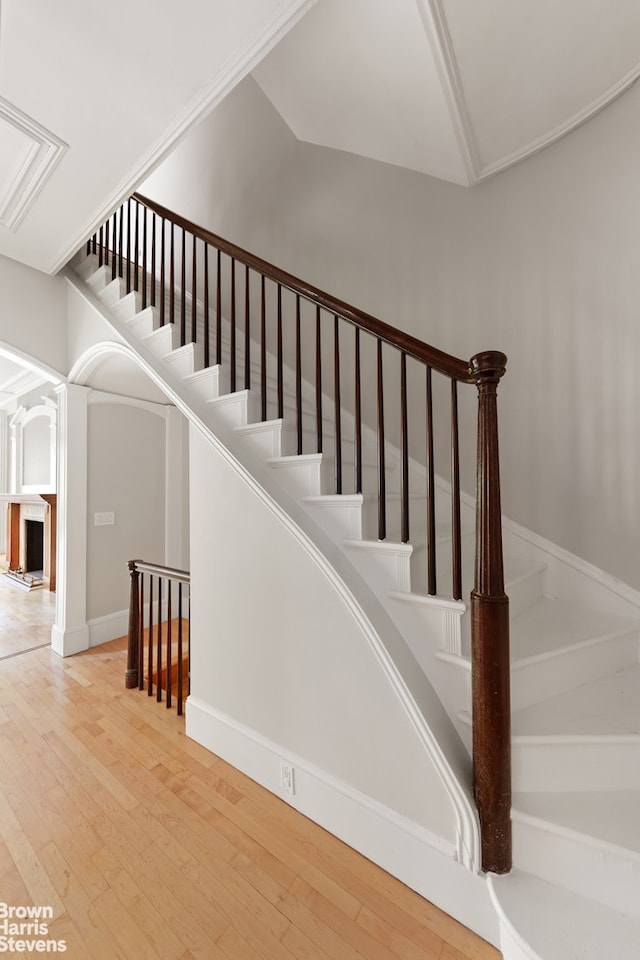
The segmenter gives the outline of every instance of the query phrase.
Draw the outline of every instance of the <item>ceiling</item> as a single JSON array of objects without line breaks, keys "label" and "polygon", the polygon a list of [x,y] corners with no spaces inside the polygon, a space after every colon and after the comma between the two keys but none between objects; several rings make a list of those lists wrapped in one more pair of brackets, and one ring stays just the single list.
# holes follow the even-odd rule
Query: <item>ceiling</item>
[{"label": "ceiling", "polygon": [[623,92],[640,75],[640,3],[636,0],[392,0],[321,0],[256,68],[254,77],[299,140],[367,156],[460,184],[473,185],[536,152],[577,126]]},{"label": "ceiling", "polygon": [[184,132],[250,71],[298,139],[351,152],[468,186],[495,174],[564,135],[626,89],[640,73],[640,3],[636,0],[392,0],[181,0],[114,0],[103,6],[78,0],[0,0],[0,253],[52,274],[58,271],[91,232],[153,170]]},{"label": "ceiling", "polygon": [[28,364],[26,360],[17,362],[12,355],[6,354],[0,349],[0,411],[11,414],[17,410],[20,404],[20,400],[24,395],[41,388],[43,396],[50,394],[54,381],[48,381],[44,376],[41,370]]},{"label": "ceiling", "polygon": [[314,0],[133,0],[113,0],[103,5],[79,0],[0,0],[0,253],[49,273],[57,273],[93,230],[163,158],[183,132],[205,112],[215,106],[313,4]]}]

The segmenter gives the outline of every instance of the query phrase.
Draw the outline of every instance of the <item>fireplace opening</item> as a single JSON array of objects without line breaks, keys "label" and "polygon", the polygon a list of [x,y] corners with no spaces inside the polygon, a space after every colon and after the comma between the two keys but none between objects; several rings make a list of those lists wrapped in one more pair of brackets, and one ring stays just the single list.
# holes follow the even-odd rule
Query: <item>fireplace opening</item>
[{"label": "fireplace opening", "polygon": [[42,578],[44,570],[44,522],[37,520],[31,520],[27,519],[25,522],[25,536],[26,540],[25,563],[25,572],[32,576]]}]

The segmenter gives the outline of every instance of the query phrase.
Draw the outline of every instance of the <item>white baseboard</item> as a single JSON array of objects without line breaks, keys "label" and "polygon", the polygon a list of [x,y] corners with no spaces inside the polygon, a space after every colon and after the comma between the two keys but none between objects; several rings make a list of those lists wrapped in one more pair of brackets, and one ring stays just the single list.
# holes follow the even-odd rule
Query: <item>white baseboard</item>
[{"label": "white baseboard", "polygon": [[89,646],[93,647],[121,637],[127,635],[128,631],[128,621],[129,615],[128,610],[122,610],[104,616],[92,619],[88,621],[89,634]]},{"label": "white baseboard", "polygon": [[[358,851],[433,903],[492,943],[498,944],[499,930],[485,877],[472,873],[454,859],[454,845],[307,761],[241,724],[202,701],[190,695],[186,705],[186,734],[244,773]],[[281,786],[281,761],[293,766],[295,791],[293,795],[284,792]]]},{"label": "white baseboard", "polygon": [[55,624],[52,626],[51,642],[51,646],[54,652],[63,657],[70,656],[88,649],[89,647],[89,629],[86,624],[70,629],[65,629]]},{"label": "white baseboard", "polygon": [[[89,646],[93,647],[127,635],[128,629],[129,611],[126,609],[88,620],[89,636]],[[161,618],[166,621],[168,614],[167,602],[165,599],[162,604]],[[144,625],[148,627],[149,619],[149,606],[147,602],[144,608]],[[157,605],[154,601],[154,617],[157,622]],[[172,616],[177,616],[177,604],[173,611]]]}]

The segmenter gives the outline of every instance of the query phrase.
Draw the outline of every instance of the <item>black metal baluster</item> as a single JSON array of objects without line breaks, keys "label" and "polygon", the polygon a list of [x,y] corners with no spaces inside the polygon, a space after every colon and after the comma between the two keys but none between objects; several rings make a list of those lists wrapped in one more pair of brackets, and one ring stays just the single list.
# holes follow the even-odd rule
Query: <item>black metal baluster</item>
[{"label": "black metal baluster", "polygon": [[402,351],[401,356],[401,483],[401,542],[408,543],[410,538],[409,523],[409,466],[407,388],[407,360],[406,353]]},{"label": "black metal baluster", "polygon": [[319,305],[316,308],[316,412],[316,447],[317,453],[323,453],[323,417],[322,394],[322,355],[321,332],[321,309]]},{"label": "black metal baluster", "polygon": [[204,364],[205,370],[210,366],[210,344],[209,297],[210,292],[209,287],[209,245],[205,240],[204,245],[204,274],[203,278],[204,292],[204,329],[203,333],[204,339]]},{"label": "black metal baluster", "polygon": [[219,248],[217,251],[217,279],[216,302],[216,364],[219,365],[222,361],[222,328],[221,305],[221,288],[222,284],[221,273],[221,252]]},{"label": "black metal baluster", "polygon": [[244,383],[245,389],[249,390],[251,385],[250,366],[250,361],[251,357],[250,350],[251,346],[250,331],[250,275],[249,266],[246,264],[245,271],[245,330]]},{"label": "black metal baluster", "polygon": [[230,310],[230,392],[235,392],[236,388],[236,281],[235,258],[231,256],[230,299],[231,297]]},{"label": "black metal baluster", "polygon": [[334,468],[335,472],[334,485],[336,494],[342,494],[342,438],[341,405],[340,347],[339,332],[339,317],[334,314],[334,406],[335,428],[335,453]]},{"label": "black metal baluster", "polygon": [[195,235],[192,238],[192,272],[191,295],[192,299],[191,308],[191,342],[197,343],[197,263],[196,259],[197,255],[197,239]]},{"label": "black metal baluster", "polygon": [[278,419],[282,419],[284,414],[284,399],[283,376],[283,336],[282,313],[282,287],[278,283],[277,294],[277,391]]},{"label": "black metal baluster", "polygon": [[267,420],[267,361],[266,338],[266,301],[265,276],[261,274],[261,418],[263,422]]},{"label": "black metal baluster", "polygon": [[135,223],[134,246],[133,255],[135,259],[133,264],[134,270],[134,283],[133,287],[135,291],[139,291],[139,269],[138,262],[139,240],[139,204],[137,200],[135,202]]},{"label": "black metal baluster", "polygon": [[377,413],[378,465],[378,538],[381,542],[386,539],[386,489],[385,456],[384,407],[383,365],[382,346],[382,340],[378,339],[377,344]]},{"label": "black metal baluster", "polygon": [[183,346],[186,344],[186,248],[186,231],[182,228],[181,270],[181,304],[180,327],[180,345]]},{"label": "black metal baluster", "polygon": [[436,595],[437,591],[436,564],[436,535],[435,512],[435,476],[434,453],[432,379],[432,367],[426,366],[426,454],[427,476],[427,538],[428,576],[427,591],[429,595]]},{"label": "black metal baluster", "polygon": [[362,494],[362,422],[361,399],[361,359],[360,328],[356,327],[355,332],[355,440],[354,462],[355,472],[355,493]]},{"label": "black metal baluster", "polygon": [[174,325],[175,317],[175,249],[174,224],[170,221],[170,265],[169,300],[169,322]]},{"label": "black metal baluster", "polygon": [[302,409],[302,385],[301,362],[301,314],[300,295],[296,293],[296,402],[297,444],[297,454],[302,456],[303,450],[303,432]]},{"label": "black metal baluster", "polygon": [[153,623],[153,575],[149,575],[149,616],[148,639],[148,685],[147,692],[148,696],[152,696],[153,690],[153,642],[154,638]]},{"label": "black metal baluster", "polygon": [[157,673],[156,678],[156,696],[157,702],[161,702],[162,696],[162,682],[161,678],[162,670],[162,577],[158,575],[158,607],[157,630],[157,658],[156,669]]},{"label": "black metal baluster", "polygon": [[152,218],[152,223],[151,232],[152,236],[151,247],[151,264],[150,287],[150,302],[152,307],[155,307],[156,303],[156,215],[153,211]]},{"label": "black metal baluster", "polygon": [[131,197],[127,201],[127,227],[126,250],[126,290],[127,294],[131,292],[131,212]]},{"label": "black metal baluster", "polygon": [[451,385],[451,476],[452,498],[452,532],[453,554],[453,599],[462,599],[461,548],[460,492],[460,474],[459,451],[458,418],[457,381],[452,378]]}]

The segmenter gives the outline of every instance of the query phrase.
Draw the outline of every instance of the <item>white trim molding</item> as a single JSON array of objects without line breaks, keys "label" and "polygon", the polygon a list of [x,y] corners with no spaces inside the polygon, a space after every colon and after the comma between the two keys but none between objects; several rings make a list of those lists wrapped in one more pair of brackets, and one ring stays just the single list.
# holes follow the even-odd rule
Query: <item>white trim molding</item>
[{"label": "white trim molding", "polygon": [[123,199],[129,197],[137,187],[168,154],[191,128],[219,104],[244,77],[248,75],[279,41],[315,4],[318,0],[283,0],[271,18],[262,24],[256,32],[239,50],[235,52],[210,81],[175,119],[160,140],[155,143],[140,162],[116,188],[106,202],[91,218],[77,235],[69,242],[46,272],[56,274],[68,262],[90,235],[112,215]]},{"label": "white trim molding", "polygon": [[478,181],[481,167],[480,155],[469,112],[464,95],[453,46],[441,0],[417,0],[417,5],[433,55],[451,121],[467,176],[468,186],[472,186]]},{"label": "white trim molding", "polygon": [[[57,402],[49,398],[44,397],[42,403],[29,408],[19,407],[9,422],[11,435],[11,493],[56,493],[57,431]],[[46,417],[49,421],[49,464],[48,479],[32,485],[24,484],[24,431],[30,422],[41,417]]]},{"label": "white trim molding", "polygon": [[57,387],[59,428],[58,437],[57,498],[57,518],[58,524],[57,557],[56,619],[52,631],[52,649],[65,657],[89,648],[89,628],[86,621],[87,543],[87,432],[88,388],[68,382]]},{"label": "white trim molding", "polygon": [[[186,734],[259,783],[293,807],[404,882],[419,893],[493,943],[498,943],[495,915],[484,875],[471,872],[460,863],[454,845],[301,757],[296,755],[199,699],[189,696],[186,705]],[[295,769],[295,794],[288,794],[281,789],[280,764],[284,760]]]},{"label": "white trim molding", "polygon": [[481,167],[476,182],[482,182],[537,153],[559,140],[596,115],[621,95],[635,83],[640,76],[640,63],[633,68],[621,80],[614,84],[602,95],[545,134],[532,141],[528,144],[496,161]]},{"label": "white trim molding", "polygon": [[488,163],[483,161],[467,103],[443,6],[442,0],[416,0],[418,8],[431,48],[461,155],[468,177],[468,186],[473,186],[486,180],[534,155],[562,138],[593,117],[629,89],[640,77],[640,63],[637,64],[618,81],[584,107],[547,132],[514,151]]},{"label": "white trim molding", "polygon": [[0,124],[4,122],[14,128],[25,140],[26,151],[11,181],[6,184],[0,184],[0,225],[11,231],[16,231],[67,149],[67,144],[3,97],[0,97]]}]

